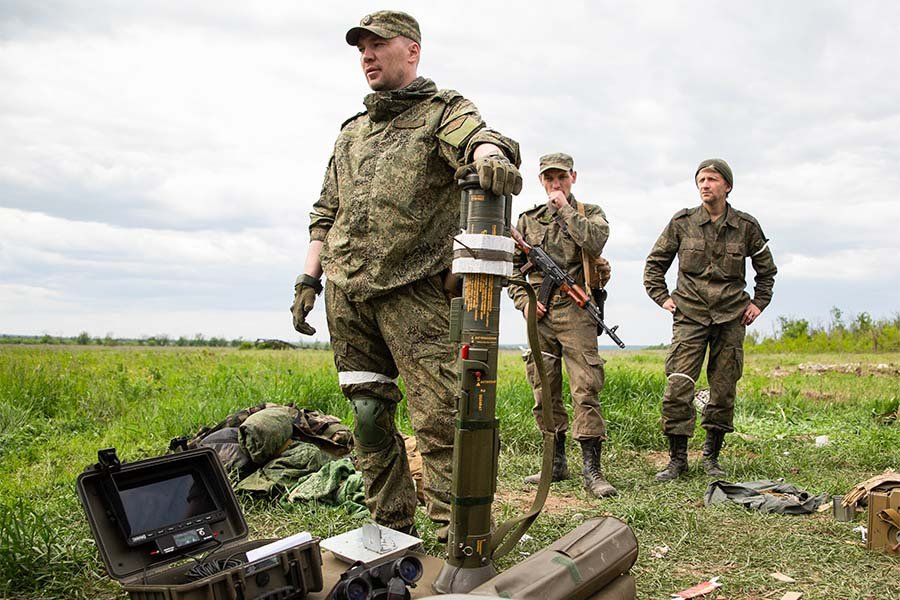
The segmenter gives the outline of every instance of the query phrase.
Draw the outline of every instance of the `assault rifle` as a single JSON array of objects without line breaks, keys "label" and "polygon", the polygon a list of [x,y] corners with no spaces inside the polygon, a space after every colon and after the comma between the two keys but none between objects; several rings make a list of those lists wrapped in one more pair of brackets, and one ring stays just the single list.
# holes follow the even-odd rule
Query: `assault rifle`
[{"label": "assault rifle", "polygon": [[528,261],[521,271],[523,275],[527,274],[531,269],[536,268],[543,274],[543,279],[539,293],[539,301],[548,307],[551,292],[557,287],[580,307],[587,311],[598,327],[598,331],[606,333],[620,348],[625,348],[625,344],[616,334],[617,326],[610,328],[604,322],[602,309],[574,280],[567,272],[557,265],[547,253],[539,246],[532,246],[527,243],[515,227],[510,227],[510,233],[516,244],[525,255]]}]

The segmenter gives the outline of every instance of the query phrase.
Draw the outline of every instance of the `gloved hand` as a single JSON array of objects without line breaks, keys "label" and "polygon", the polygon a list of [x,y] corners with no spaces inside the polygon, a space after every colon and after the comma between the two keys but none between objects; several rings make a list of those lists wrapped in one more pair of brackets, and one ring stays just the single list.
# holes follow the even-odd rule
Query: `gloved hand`
[{"label": "gloved hand", "polygon": [[316,329],[306,322],[306,317],[314,306],[316,295],[321,292],[322,288],[320,281],[308,275],[303,274],[297,278],[295,285],[295,293],[293,302],[290,309],[293,317],[293,325],[295,330],[302,334],[308,335],[312,335],[316,333]]},{"label": "gloved hand", "polygon": [[478,175],[480,184],[483,189],[492,191],[496,195],[518,195],[521,191],[523,182],[521,174],[515,166],[502,154],[491,154],[475,160],[475,168]]},{"label": "gloved hand", "polygon": [[461,179],[472,173],[477,173],[480,186],[484,189],[490,191],[496,195],[516,195],[520,193],[522,188],[522,177],[517,168],[502,154],[491,154],[478,158],[474,162],[459,168],[456,172],[456,178]]}]

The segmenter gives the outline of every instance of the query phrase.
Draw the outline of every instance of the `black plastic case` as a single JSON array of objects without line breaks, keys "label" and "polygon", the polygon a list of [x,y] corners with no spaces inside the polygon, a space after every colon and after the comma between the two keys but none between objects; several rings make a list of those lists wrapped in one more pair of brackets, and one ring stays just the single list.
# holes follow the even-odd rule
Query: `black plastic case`
[{"label": "black plastic case", "polygon": [[[77,478],[78,494],[109,576],[120,581],[132,600],[283,600],[303,597],[322,590],[322,563],[318,538],[247,564],[245,552],[276,540],[246,541],[247,525],[220,461],[212,449],[202,448],[129,463],[120,463],[113,450],[100,451],[98,463],[90,466]],[[203,560],[210,561],[239,558],[243,563],[200,579],[191,580],[186,573],[198,563],[189,558],[206,554],[212,549],[216,550]],[[184,499],[172,491],[189,485]],[[175,512],[167,512],[172,505]]]}]

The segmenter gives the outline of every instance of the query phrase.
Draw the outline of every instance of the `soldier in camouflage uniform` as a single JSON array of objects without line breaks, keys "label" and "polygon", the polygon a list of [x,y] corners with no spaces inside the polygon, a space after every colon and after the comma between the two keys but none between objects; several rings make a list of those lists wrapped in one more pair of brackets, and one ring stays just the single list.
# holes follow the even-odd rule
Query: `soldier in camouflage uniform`
[{"label": "soldier in camouflage uniform", "polygon": [[454,172],[466,165],[478,172],[482,186],[500,195],[520,192],[518,144],[487,128],[475,106],[454,90],[439,90],[431,80],[417,76],[421,37],[418,23],[408,13],[381,11],[368,15],[346,33],[346,43],[358,47],[361,66],[372,93],[364,98],[366,110],[344,122],[326,171],[323,188],[310,216],[310,243],[303,274],[297,278],[293,311],[295,329],[308,335],[316,331],[304,321],[322,287],[319,279],[324,270],[326,315],[341,389],[353,406],[355,448],[366,487],[367,503],[377,523],[399,530],[412,531],[416,499],[403,442],[395,426],[396,404],[402,399],[397,376],[404,380],[410,417],[423,458],[427,514],[440,525],[439,540],[444,538],[450,517],[450,485],[456,386],[455,348],[448,340],[450,303],[445,293],[452,256],[451,238],[458,231],[459,193]]},{"label": "soldier in camouflage uniform", "polygon": [[[744,331],[770,303],[777,270],[766,238],[758,222],[748,214],[735,209],[725,200],[733,187],[733,172],[724,160],[710,158],[700,163],[695,173],[695,180],[702,204],[676,213],[658,239],[646,261],[644,283],[648,295],[663,308],[673,314],[673,338],[666,361],[667,385],[662,406],[663,431],[669,437],[670,463],[655,476],[658,481],[672,481],[687,470],[687,443],[694,430],[696,414],[692,403],[695,385],[708,347],[707,373],[710,386],[710,399],[703,413],[701,425],[707,431],[703,449],[704,465],[708,475],[725,476],[718,460],[725,434],[732,431],[736,385],[742,374]],[[664,276],[677,254],[679,261],[677,286],[670,296]],[[753,300],[746,291],[745,268],[749,257],[756,275]]]},{"label": "soldier in camouflage uniform", "polygon": [[[579,441],[583,457],[583,477],[585,489],[598,498],[617,495],[616,489],[604,479],[600,464],[602,443],[606,438],[606,426],[598,399],[604,383],[603,361],[598,353],[596,324],[585,311],[556,289],[548,306],[537,303],[539,341],[551,388],[546,396],[553,410],[553,423],[544,424],[542,417],[543,392],[533,358],[529,352],[526,359],[526,372],[533,389],[535,403],[533,411],[539,429],[553,431],[556,435],[552,480],[558,481],[569,478],[565,449],[568,418],[562,395],[562,359],[566,363],[573,406],[573,438]],[[608,238],[609,227],[602,209],[595,204],[581,204],[580,210],[571,189],[577,178],[572,156],[556,153],[540,157],[539,180],[550,198],[519,215],[517,228],[531,246],[539,246],[582,287],[586,287],[582,249],[592,256],[599,256]],[[511,284],[507,290],[517,309],[527,315],[528,297],[523,287]],[[543,278],[539,271],[531,271],[529,281],[537,291]],[[520,267],[527,259],[518,248],[514,259]],[[538,483],[541,477],[539,473],[524,478],[526,483]]]}]

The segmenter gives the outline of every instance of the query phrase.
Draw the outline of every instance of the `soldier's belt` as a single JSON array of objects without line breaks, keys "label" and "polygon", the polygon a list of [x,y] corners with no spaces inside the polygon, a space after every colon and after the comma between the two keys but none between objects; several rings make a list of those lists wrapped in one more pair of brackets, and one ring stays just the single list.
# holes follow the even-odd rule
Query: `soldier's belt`
[{"label": "soldier's belt", "polygon": [[475,234],[461,233],[454,238],[452,271],[455,274],[485,274],[509,277],[513,276],[513,254],[515,247],[514,241],[510,237],[482,234]]}]

